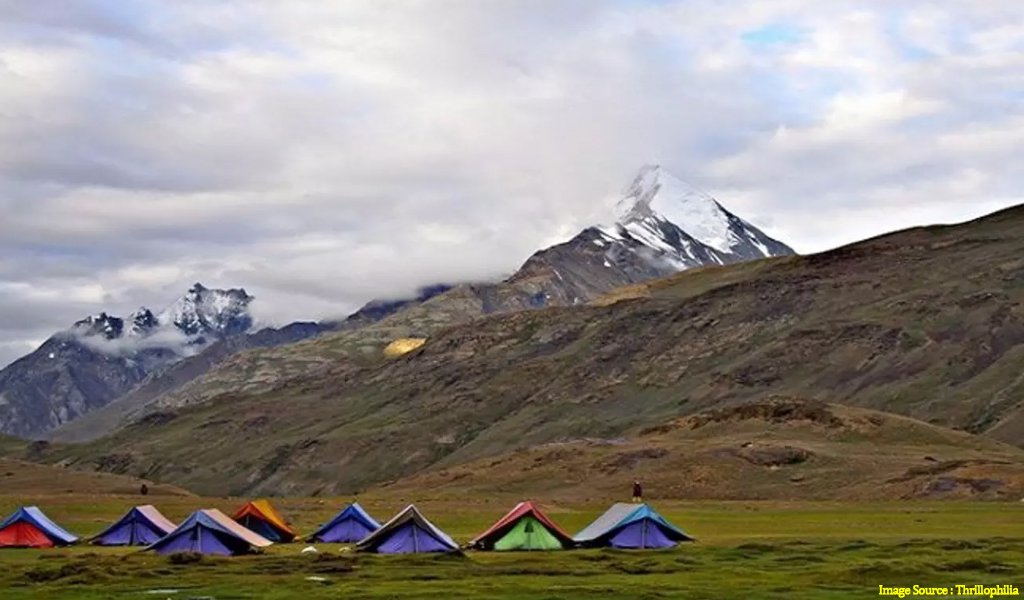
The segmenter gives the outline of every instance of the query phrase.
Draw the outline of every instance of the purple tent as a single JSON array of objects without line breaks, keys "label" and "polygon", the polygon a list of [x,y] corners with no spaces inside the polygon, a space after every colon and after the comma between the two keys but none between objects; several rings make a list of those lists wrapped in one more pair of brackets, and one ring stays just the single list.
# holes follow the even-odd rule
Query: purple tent
[{"label": "purple tent", "polygon": [[614,535],[609,538],[609,545],[616,548],[638,549],[651,548],[668,548],[676,545],[677,541],[670,539],[663,528],[653,520],[647,519],[642,519],[631,523],[619,529]]},{"label": "purple tent", "polygon": [[627,549],[650,549],[675,547],[679,542],[694,541],[691,537],[668,521],[647,504],[630,504],[620,503],[614,505],[586,528],[574,537],[575,541],[584,547],[599,547],[608,546]]},{"label": "purple tent", "polygon": [[147,548],[160,554],[170,554],[182,552],[192,552],[204,554],[233,555],[251,552],[255,548],[271,546],[272,542],[238,524],[217,509],[203,509],[195,512],[165,537]]},{"label": "purple tent", "polygon": [[147,546],[155,543],[175,529],[175,525],[161,514],[154,506],[148,505],[134,507],[118,521],[92,539],[92,543],[107,546]]},{"label": "purple tent", "polygon": [[316,532],[309,537],[310,541],[316,541],[328,543],[357,543],[381,527],[358,503],[352,503],[336,515]]},{"label": "purple tent", "polygon": [[414,505],[410,505],[376,531],[358,543],[356,550],[386,554],[441,552],[458,551],[458,546],[449,536],[434,525],[419,512]]}]

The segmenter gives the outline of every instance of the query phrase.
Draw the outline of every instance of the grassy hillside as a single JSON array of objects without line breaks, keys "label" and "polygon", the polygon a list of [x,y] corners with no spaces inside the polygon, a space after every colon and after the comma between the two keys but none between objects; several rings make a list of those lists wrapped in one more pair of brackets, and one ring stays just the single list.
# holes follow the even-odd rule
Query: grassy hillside
[{"label": "grassy hillside", "polygon": [[138,495],[142,484],[146,483],[149,489],[149,494],[154,497],[171,496],[190,496],[189,492],[171,485],[160,484],[131,477],[105,473],[81,471],[34,463],[14,459],[0,458],[0,487],[5,495],[15,495],[24,500],[35,498],[50,500],[56,495],[89,493],[106,495],[113,494],[129,495],[144,498]]},{"label": "grassy hillside", "polygon": [[769,401],[703,413],[645,429],[636,438],[611,440],[596,439],[546,444],[450,467],[440,468],[382,486],[390,493],[425,494],[458,497],[485,497],[505,493],[536,494],[566,502],[608,501],[626,496],[633,478],[641,478],[649,495],[655,498],[805,499],[873,500],[921,498],[926,499],[976,498],[1017,500],[1024,497],[1024,451],[987,439],[880,412],[777,397]]},{"label": "grassy hillside", "polygon": [[[686,415],[781,394],[878,409],[1019,443],[1024,379],[1024,314],[1024,210],[1017,208],[966,225],[910,230],[817,255],[698,270],[629,290],[598,305],[547,309],[488,318],[436,332],[423,347],[389,361],[379,352],[389,339],[413,335],[409,326],[378,325],[374,343],[325,339],[301,344],[275,368],[288,372],[290,363],[317,359],[328,364],[316,374],[274,383],[270,391],[250,392],[243,387],[187,409],[166,409],[110,437],[82,447],[53,450],[43,459],[173,481],[207,493],[324,493],[349,491],[433,468],[446,467],[541,444],[585,438],[613,439]],[[240,368],[236,377],[259,380],[262,372]]]}]

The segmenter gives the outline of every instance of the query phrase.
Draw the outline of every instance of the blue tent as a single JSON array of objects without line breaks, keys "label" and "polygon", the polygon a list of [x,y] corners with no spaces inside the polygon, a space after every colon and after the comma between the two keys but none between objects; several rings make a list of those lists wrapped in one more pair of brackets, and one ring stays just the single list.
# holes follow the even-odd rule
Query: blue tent
[{"label": "blue tent", "polygon": [[270,546],[272,542],[237,523],[217,509],[205,509],[194,512],[172,532],[147,548],[160,554],[170,554],[182,552],[192,552],[204,554],[231,555],[247,553],[254,549]]},{"label": "blue tent", "polygon": [[611,547],[632,549],[665,548],[672,547],[683,541],[694,541],[691,537],[668,521],[647,504],[633,504],[619,503],[614,505],[601,516],[574,537],[575,542],[587,547]]},{"label": "blue tent", "polygon": [[78,541],[78,538],[57,525],[52,521],[38,508],[34,506],[20,508],[0,524],[0,547],[32,547],[36,548],[71,545]]},{"label": "blue tent", "polygon": [[329,543],[355,543],[361,541],[382,526],[375,520],[357,503],[351,503],[318,530],[309,537],[310,541]]},{"label": "blue tent", "polygon": [[155,543],[175,529],[175,525],[163,516],[154,506],[144,505],[131,508],[122,518],[92,539],[92,543],[107,546],[147,546]]},{"label": "blue tent", "polygon": [[357,550],[387,554],[442,552],[458,551],[458,546],[449,536],[427,520],[414,505],[410,505],[376,531],[358,543]]}]

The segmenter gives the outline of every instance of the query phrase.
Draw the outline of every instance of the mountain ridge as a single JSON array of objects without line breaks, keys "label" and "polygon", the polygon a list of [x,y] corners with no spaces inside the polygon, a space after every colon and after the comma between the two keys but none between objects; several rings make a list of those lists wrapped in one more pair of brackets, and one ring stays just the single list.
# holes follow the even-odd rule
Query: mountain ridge
[{"label": "mountain ridge", "polygon": [[[660,167],[648,165],[623,192],[618,208],[645,203],[643,227],[654,223],[664,236],[630,234],[626,228],[634,220],[627,214],[620,215],[624,234],[607,233],[599,226],[588,227],[568,241],[535,252],[517,271],[503,282],[427,286],[413,299],[393,301],[372,301],[345,320],[332,324],[322,334],[330,340],[320,345],[299,344],[279,353],[267,347],[241,348],[246,351],[222,356],[195,371],[195,378],[170,389],[159,382],[148,391],[134,392],[109,409],[119,415],[100,415],[77,425],[71,424],[54,433],[52,439],[70,441],[90,439],[106,433],[113,424],[142,415],[146,410],[200,403],[222,391],[271,389],[290,378],[308,378],[345,360],[358,364],[392,340],[408,337],[427,337],[444,327],[486,315],[586,303],[622,285],[647,280],[705,264],[724,264],[793,251],[724,209],[718,201],[705,194],[682,193],[690,188]],[[652,203],[660,210],[671,211],[676,204],[703,203],[702,222],[674,224],[650,209]],[[702,231],[715,228],[706,221],[715,220],[722,237],[731,236],[731,245],[719,251],[687,235],[680,227],[693,226]],[[192,365],[205,361],[200,357],[189,360]]]},{"label": "mountain ridge", "polygon": [[181,297],[158,314],[143,306],[124,318],[104,312],[86,317],[50,337],[33,352],[15,361],[0,371],[0,431],[27,437],[35,437],[99,408],[128,393],[138,384],[223,340],[245,337],[255,322],[247,310],[252,298],[242,289],[210,289],[197,282]]},{"label": "mountain ridge", "polygon": [[[494,315],[438,329],[423,346],[392,360],[377,352],[398,327],[384,321],[368,329],[378,338],[327,336],[300,344],[310,356],[339,351],[338,342],[352,344],[348,360],[336,360],[310,376],[276,381],[269,389],[230,387],[188,407],[167,405],[111,435],[87,445],[54,450],[47,460],[146,476],[216,493],[347,493],[393,479],[508,454],[522,448],[585,438],[617,439],[685,417],[782,395],[891,413],[1009,443],[1021,444],[1024,409],[1019,362],[1024,353],[1024,206],[964,224],[907,230],[823,253],[700,268],[637,286],[621,299]],[[462,299],[473,303],[474,293],[462,289]]]}]

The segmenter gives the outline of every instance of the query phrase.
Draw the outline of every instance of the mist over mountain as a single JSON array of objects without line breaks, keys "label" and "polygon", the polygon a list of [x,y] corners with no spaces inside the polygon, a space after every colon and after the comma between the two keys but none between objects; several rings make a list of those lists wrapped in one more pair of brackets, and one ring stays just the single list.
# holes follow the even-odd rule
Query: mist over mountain
[{"label": "mist over mountain", "polygon": [[72,420],[126,393],[147,377],[185,358],[196,355],[217,341],[246,334],[253,328],[253,320],[247,308],[254,298],[241,289],[210,289],[197,282],[180,298],[159,313],[142,306],[125,319],[104,312],[81,319],[65,330],[55,333],[33,352],[0,371],[0,431],[23,436],[33,436]]}]

